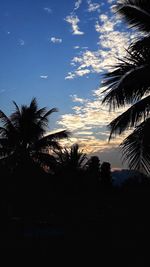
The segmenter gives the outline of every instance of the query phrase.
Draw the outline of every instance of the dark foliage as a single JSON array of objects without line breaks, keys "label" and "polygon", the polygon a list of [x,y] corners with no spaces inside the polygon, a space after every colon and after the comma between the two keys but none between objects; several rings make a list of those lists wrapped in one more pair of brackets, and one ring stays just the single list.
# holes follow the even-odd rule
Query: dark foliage
[{"label": "dark foliage", "polygon": [[29,164],[38,164],[45,169],[45,166],[53,167],[55,163],[55,159],[50,152],[55,149],[60,149],[59,140],[63,138],[67,138],[69,134],[67,131],[56,132],[56,133],[46,135],[48,128],[48,118],[52,113],[58,110],[54,108],[48,111],[45,107],[40,109],[39,110],[37,102],[34,97],[29,106],[22,105],[20,109],[14,101],[15,111],[8,117],[0,110],[0,119],[2,126],[0,129],[0,164],[5,165],[12,171],[20,165],[27,165],[27,169]]},{"label": "dark foliage", "polygon": [[149,76],[150,68],[150,39],[149,35],[150,27],[150,5],[149,1],[143,0],[124,0],[122,3],[117,5],[117,11],[125,18],[129,25],[147,33],[147,35],[141,35],[142,37],[138,40],[136,40],[128,47],[126,57],[121,60],[114,68],[112,72],[105,74],[105,77],[103,85],[107,87],[104,92],[105,94],[103,102],[109,105],[110,109],[116,110],[117,108],[130,106],[127,110],[111,122],[109,126],[110,130],[110,139],[117,134],[121,134],[127,130],[134,128],[135,129],[132,134],[127,137],[121,145],[123,151],[124,159],[128,161],[130,168],[139,169],[146,173],[149,173],[150,167],[150,153],[149,148],[150,144],[149,139],[145,136],[138,140],[138,133],[146,134],[145,129],[149,130],[149,123],[150,101],[149,91],[150,87],[150,74]]}]

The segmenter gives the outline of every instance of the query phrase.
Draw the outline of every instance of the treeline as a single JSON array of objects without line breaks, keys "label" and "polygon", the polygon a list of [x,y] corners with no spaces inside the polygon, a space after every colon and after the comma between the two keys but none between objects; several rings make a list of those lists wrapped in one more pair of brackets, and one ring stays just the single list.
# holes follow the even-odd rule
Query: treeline
[{"label": "treeline", "polygon": [[57,110],[55,109],[48,110],[45,108],[39,109],[35,97],[31,102],[29,106],[22,105],[20,109],[14,102],[16,110],[9,117],[0,110],[1,125],[0,130],[0,172],[1,176],[0,185],[1,238],[3,243],[12,243],[12,245],[19,240],[30,240],[38,236],[39,240],[43,239],[43,234],[47,240],[54,239],[102,240],[105,241],[108,237],[108,242],[116,243],[123,242],[128,243],[132,239],[135,243],[138,237],[142,240],[143,236],[149,236],[149,223],[150,183],[148,177],[140,174],[133,178],[129,178],[119,189],[113,186],[111,174],[111,165],[107,162],[101,162],[97,156],[88,157],[76,143],[69,148],[61,147],[59,140],[69,138],[70,133],[65,130],[59,132],[47,134],[48,116]]}]

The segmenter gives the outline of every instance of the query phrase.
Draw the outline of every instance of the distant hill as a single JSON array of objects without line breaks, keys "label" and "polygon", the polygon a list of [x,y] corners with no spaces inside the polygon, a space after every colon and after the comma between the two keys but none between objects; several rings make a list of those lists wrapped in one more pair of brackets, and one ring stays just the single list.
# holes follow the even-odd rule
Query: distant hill
[{"label": "distant hill", "polygon": [[126,169],[121,169],[123,170],[118,170],[112,171],[112,175],[113,185],[116,186],[121,186],[124,181],[128,179],[128,178],[139,174],[139,172],[137,171]]}]

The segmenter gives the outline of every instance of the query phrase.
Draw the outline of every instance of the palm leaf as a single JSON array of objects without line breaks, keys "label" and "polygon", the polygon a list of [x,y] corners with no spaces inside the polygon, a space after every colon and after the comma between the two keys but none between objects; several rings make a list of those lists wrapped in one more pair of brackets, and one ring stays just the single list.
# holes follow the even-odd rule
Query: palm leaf
[{"label": "palm leaf", "polygon": [[41,165],[45,166],[54,167],[56,166],[56,161],[55,157],[47,153],[41,152],[39,152],[35,154],[35,161],[38,161],[40,164]]},{"label": "palm leaf", "polygon": [[45,148],[51,148],[59,150],[61,147],[58,142],[60,140],[66,138],[68,138],[70,133],[68,131],[64,130],[65,131],[62,131],[55,133],[47,135],[38,140],[34,145],[34,148],[37,150]]},{"label": "palm leaf", "polygon": [[8,132],[4,127],[0,127],[0,134],[2,137],[7,136]]},{"label": "palm leaf", "polygon": [[126,130],[127,128],[136,127],[139,122],[148,118],[150,110],[150,96],[148,96],[133,105],[126,111],[119,116],[115,119],[109,124],[110,131],[110,135],[109,139],[111,139],[112,135],[115,134],[120,134]]},{"label": "palm leaf", "polygon": [[48,111],[42,116],[40,116],[39,125],[44,126],[46,126],[47,128],[48,124],[48,120],[49,122],[48,116],[49,116],[53,113],[58,111],[58,109],[57,108],[53,108]]},{"label": "palm leaf", "polygon": [[14,129],[14,127],[11,121],[4,112],[0,110],[0,119],[4,126],[4,128],[9,129],[7,128],[11,129]]},{"label": "palm leaf", "polygon": [[120,146],[121,146],[123,152],[123,156],[124,160],[128,162],[131,169],[134,169],[142,172],[149,173],[150,171],[150,143],[149,139],[150,127],[150,118],[149,118],[142,123],[134,130],[132,134],[131,134],[124,140]]},{"label": "palm leaf", "polygon": [[38,109],[38,106],[36,98],[34,97],[31,101],[29,109],[33,111],[35,114]]},{"label": "palm leaf", "polygon": [[[118,107],[123,106],[126,104],[131,104],[139,100],[146,94],[149,92],[150,82],[150,77],[149,75],[150,71],[150,67],[147,63],[146,65],[136,66],[132,66],[132,69],[124,73],[120,74],[120,69],[118,69],[118,75],[116,75],[117,73],[115,69],[115,71],[105,75],[106,79],[106,83],[104,80],[104,86],[108,86],[105,92],[109,90],[109,91],[105,96],[103,100],[103,103],[109,104],[110,108],[111,109],[120,108]],[[124,66],[120,66],[121,68]]]},{"label": "palm leaf", "polygon": [[139,0],[125,0],[127,1],[123,1],[123,4],[119,4],[118,7],[118,13],[122,15],[125,19],[130,26],[131,24],[131,27],[135,27],[142,31],[149,32],[150,30],[150,4],[148,0],[143,1]]},{"label": "palm leaf", "polygon": [[148,35],[141,38],[141,39],[136,41],[136,42],[131,43],[131,45],[129,47],[128,51],[131,51],[133,54],[133,52],[135,53],[136,52],[138,57],[139,54],[144,54],[144,56],[149,58],[150,50],[150,35]]},{"label": "palm leaf", "polygon": [[50,140],[58,140],[62,139],[67,138],[70,136],[70,132],[65,130],[63,130],[58,132],[52,133],[44,137],[45,139]]}]

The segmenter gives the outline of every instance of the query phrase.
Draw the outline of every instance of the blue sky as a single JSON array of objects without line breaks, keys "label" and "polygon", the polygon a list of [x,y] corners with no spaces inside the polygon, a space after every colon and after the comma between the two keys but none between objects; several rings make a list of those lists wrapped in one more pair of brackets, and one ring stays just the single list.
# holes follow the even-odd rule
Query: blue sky
[{"label": "blue sky", "polygon": [[107,107],[101,106],[101,93],[102,89],[100,88],[101,74],[109,69],[112,64],[116,63],[116,57],[120,57],[125,54],[125,48],[131,40],[135,37],[136,33],[129,31],[126,26],[114,12],[113,8],[116,1],[110,0],[45,0],[0,0],[0,66],[0,108],[9,115],[13,109],[12,99],[19,104],[29,103],[33,96],[36,96],[40,106],[55,107],[59,108],[59,113],[53,115],[50,120],[50,130],[55,129],[69,129],[72,133],[72,138],[68,141],[67,145],[77,142],[82,146],[87,153],[99,155],[102,160],[107,160],[111,162],[113,167],[121,167],[120,155],[117,147],[121,139],[120,137],[114,140],[108,145],[107,141],[109,132],[106,127],[109,121],[117,115],[119,111],[109,114]]}]

